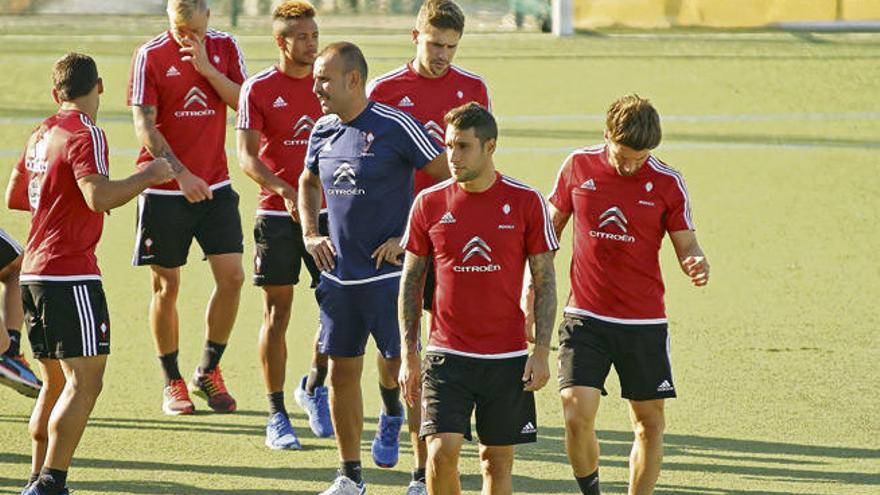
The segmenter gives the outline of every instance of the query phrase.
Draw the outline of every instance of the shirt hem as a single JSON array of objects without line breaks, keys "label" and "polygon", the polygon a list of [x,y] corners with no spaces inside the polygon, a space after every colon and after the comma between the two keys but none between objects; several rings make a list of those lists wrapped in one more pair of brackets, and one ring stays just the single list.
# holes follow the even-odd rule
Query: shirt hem
[{"label": "shirt hem", "polygon": [[666,324],[668,320],[664,317],[658,318],[625,318],[613,317],[602,315],[583,309],[571,306],[566,306],[563,312],[577,316],[585,316],[612,323],[627,325],[639,325],[662,324]]},{"label": "shirt hem", "polygon": [[426,352],[436,352],[478,359],[487,359],[492,360],[505,359],[524,356],[528,356],[528,349],[495,354],[487,354],[473,353],[435,346],[426,346]]}]

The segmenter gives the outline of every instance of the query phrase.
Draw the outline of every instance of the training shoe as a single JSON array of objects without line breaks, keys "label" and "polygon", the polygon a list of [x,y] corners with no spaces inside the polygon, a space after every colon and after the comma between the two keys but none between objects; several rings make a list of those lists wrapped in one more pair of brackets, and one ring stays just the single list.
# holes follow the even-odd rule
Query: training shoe
[{"label": "training shoe", "polygon": [[406,495],[427,495],[428,493],[427,488],[425,482],[412,480],[408,486],[406,493]]},{"label": "training shoe", "polygon": [[191,414],[196,410],[188,392],[186,382],[181,378],[172,381],[164,387],[162,410],[167,415],[182,415]]},{"label": "training shoe", "polygon": [[308,394],[305,388],[307,375],[302,378],[299,386],[295,389],[294,394],[295,401],[308,415],[310,428],[317,437],[323,438],[332,437],[334,433],[329,407],[328,396],[328,390],[326,386],[316,387],[315,391],[313,395]]},{"label": "training shoe", "polygon": [[[24,488],[20,495],[48,495],[40,491],[36,488],[35,483]],[[55,494],[57,495],[70,495],[70,490],[66,486]]]},{"label": "training shoe", "polygon": [[339,475],[328,489],[321,493],[320,495],[362,495],[366,494],[366,488],[364,480],[358,483],[343,475]]},{"label": "training shoe", "polygon": [[9,386],[19,393],[28,397],[37,398],[42,387],[42,383],[30,368],[29,364],[23,355],[11,357],[3,353],[0,357],[0,383]]},{"label": "training shoe", "polygon": [[216,412],[223,413],[232,413],[238,408],[235,400],[228,392],[225,385],[219,365],[213,370],[207,373],[201,373],[197,368],[189,385],[189,389],[192,394],[207,400],[209,407]]},{"label": "training shoe", "polygon": [[281,412],[277,412],[269,416],[266,428],[266,438],[265,443],[268,448],[275,450],[300,450],[301,446],[294,429],[289,419],[285,413]]},{"label": "training shoe", "polygon": [[390,416],[380,411],[378,427],[373,441],[371,450],[373,459],[376,465],[383,468],[392,468],[397,464],[399,452],[399,433],[404,420],[404,416]]}]

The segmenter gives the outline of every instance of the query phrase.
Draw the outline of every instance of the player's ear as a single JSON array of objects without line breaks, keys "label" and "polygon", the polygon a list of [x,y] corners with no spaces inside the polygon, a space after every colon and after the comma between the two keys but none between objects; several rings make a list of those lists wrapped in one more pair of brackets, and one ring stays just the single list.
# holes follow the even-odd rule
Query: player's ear
[{"label": "player's ear", "polygon": [[492,139],[488,139],[484,145],[484,150],[490,155],[494,154],[497,144],[497,140],[494,138],[490,138]]},{"label": "player's ear", "polygon": [[51,94],[53,99],[56,103],[60,105],[62,103],[58,93],[56,89],[54,87],[51,91]]},{"label": "player's ear", "polygon": [[103,82],[102,78],[99,77],[96,84],[98,91],[98,95],[103,94],[104,91]]},{"label": "player's ear", "polygon": [[417,29],[413,29],[412,32],[412,40],[414,44],[417,44],[418,42],[418,38],[419,32]]},{"label": "player's ear", "polygon": [[285,48],[285,38],[281,35],[280,34],[275,36],[275,40],[277,47],[283,51]]}]

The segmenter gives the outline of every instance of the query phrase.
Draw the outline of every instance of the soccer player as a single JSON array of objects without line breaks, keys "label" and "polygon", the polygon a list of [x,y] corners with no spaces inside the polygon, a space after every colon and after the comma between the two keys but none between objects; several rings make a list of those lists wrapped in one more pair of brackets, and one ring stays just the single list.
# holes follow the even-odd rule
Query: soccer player
[{"label": "soccer player", "polygon": [[190,382],[188,390],[206,399],[210,408],[217,412],[234,412],[237,404],[226,388],[219,365],[236,317],[244,275],[242,267],[243,238],[238,207],[239,197],[230,184],[225,153],[226,107],[237,109],[241,83],[247,78],[240,50],[231,36],[208,28],[210,13],[204,0],[168,0],[167,10],[171,28],[140,47],[133,58],[128,99],[132,108],[136,132],[142,145],[138,163],[143,163],[155,157],[165,157],[177,170],[176,182],[147,190],[139,200],[138,219],[133,264],[151,266],[152,294],[149,319],[165,378],[162,409],[168,415],[191,414],[195,409],[178,366],[179,319],[176,305],[180,286],[180,267],[186,263],[190,245],[195,237],[210,265],[215,284],[206,312],[206,341],[201,361]]},{"label": "soccer player", "polygon": [[[400,365],[400,339],[396,317],[401,249],[399,243],[412,199],[413,171],[420,168],[437,178],[449,175],[442,151],[413,117],[396,109],[367,99],[365,92],[367,64],[358,46],[342,41],[327,46],[314,63],[315,90],[325,116],[318,120],[311,134],[298,199],[305,245],[323,273],[315,294],[320,308],[321,331],[318,350],[329,356],[330,408],[342,466],[334,483],[324,494],[363,494],[366,487],[361,475],[360,440],[363,424],[362,394],[360,385],[366,341],[372,333],[381,354],[380,381],[383,406],[371,452],[377,464],[390,467],[397,463],[399,431],[404,419],[397,378]],[[327,200],[329,236],[322,236],[317,229],[322,190]]]},{"label": "soccer player", "polygon": [[[264,379],[268,394],[270,414],[266,434],[266,445],[274,449],[299,449],[300,445],[284,404],[284,387],[287,352],[285,336],[289,321],[294,291],[303,263],[317,282],[318,271],[305,249],[296,209],[298,179],[302,171],[310,131],[322,113],[317,98],[312,91],[314,83],[312,71],[317,52],[319,34],[313,6],[304,0],[289,0],[276,7],[273,17],[273,34],[279,50],[279,63],[258,73],[246,81],[242,87],[237,124],[240,165],[244,172],[261,186],[254,233],[255,249],[253,282],[264,290],[264,318],[260,333],[259,347]],[[318,394],[311,394],[312,402],[324,407],[326,422],[330,422],[326,388],[322,387]],[[326,428],[332,435],[332,425],[317,423],[320,436],[327,436]]]},{"label": "soccer player", "polygon": [[71,460],[101,389],[107,356],[110,352],[110,320],[94,249],[102,234],[104,213],[131,200],[145,189],[171,180],[175,176],[171,164],[162,158],[142,163],[138,172],[123,180],[109,180],[108,146],[105,134],[95,123],[103,86],[94,61],[88,56],[72,53],[58,59],[53,68],[53,97],[60,107],[57,113],[43,122],[30,137],[25,152],[12,173],[7,194],[7,207],[32,212],[32,223],[23,258],[20,280],[29,340],[45,381],[30,420],[33,447],[32,474],[23,495],[46,495],[67,494],[66,479]]},{"label": "soccer player", "polygon": [[571,265],[571,291],[560,328],[559,380],[565,420],[567,453],[582,494],[599,494],[598,460],[599,450],[594,424],[605,380],[612,364],[619,376],[623,397],[628,399],[635,439],[630,458],[629,495],[652,494],[661,466],[665,399],[677,396],[671,371],[663,286],[658,257],[663,237],[668,233],[682,269],[696,287],[708,283],[709,266],[695,235],[688,194],[681,175],[651,154],[661,141],[660,116],[649,101],[634,94],[617,99],[607,111],[605,143],[575,151],[564,161],[550,197],[552,219],[558,237],[574,216],[574,250]]},{"label": "soccer player", "polygon": [[[421,435],[428,444],[427,485],[430,495],[459,494],[458,457],[464,438],[471,439],[470,422],[475,410],[485,494],[511,494],[514,445],[536,441],[537,421],[533,392],[542,388],[550,377],[548,358],[556,303],[553,253],[559,246],[541,193],[496,171],[493,159],[497,144],[497,124],[488,110],[473,102],[451,110],[446,117],[446,153],[453,178],[422,191],[415,200],[403,240],[406,250],[399,300],[399,315],[404,344],[400,381],[407,401],[413,406],[422,405]],[[424,390],[420,390],[419,326],[422,290],[430,258],[434,259],[438,281],[424,374]],[[520,301],[525,265],[528,260],[535,287],[536,345],[529,356]]]},{"label": "soccer player", "polygon": [[0,283],[3,287],[2,307],[0,307],[0,353],[0,383],[10,387],[23,395],[33,398],[37,397],[43,383],[35,375],[20,349],[21,334],[20,330],[23,322],[23,311],[19,280],[23,249],[8,233],[0,228]]}]

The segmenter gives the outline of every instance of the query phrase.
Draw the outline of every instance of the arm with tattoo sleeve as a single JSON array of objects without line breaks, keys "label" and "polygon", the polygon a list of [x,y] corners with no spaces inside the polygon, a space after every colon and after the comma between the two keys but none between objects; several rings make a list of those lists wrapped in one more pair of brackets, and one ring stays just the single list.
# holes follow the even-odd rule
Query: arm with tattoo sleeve
[{"label": "arm with tattoo sleeve", "polygon": [[420,384],[419,330],[423,300],[423,293],[428,264],[428,256],[419,256],[411,252],[407,251],[405,255],[398,301],[398,318],[401,331],[402,349],[402,365],[400,369],[399,382],[406,401],[411,406],[418,406],[420,393]]}]

